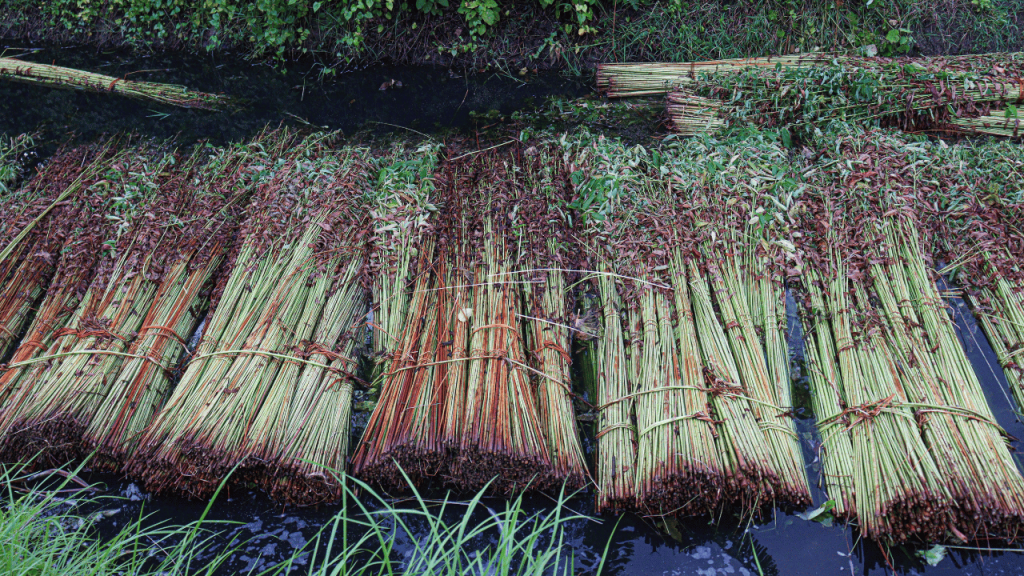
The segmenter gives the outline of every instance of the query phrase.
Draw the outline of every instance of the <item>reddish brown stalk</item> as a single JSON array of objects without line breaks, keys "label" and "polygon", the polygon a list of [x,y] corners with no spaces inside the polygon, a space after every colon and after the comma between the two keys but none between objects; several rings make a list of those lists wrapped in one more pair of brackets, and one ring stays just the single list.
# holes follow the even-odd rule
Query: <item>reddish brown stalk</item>
[{"label": "reddish brown stalk", "polygon": [[[0,358],[4,358],[9,350],[16,345],[32,314],[32,307],[47,288],[60,257],[59,251],[62,239],[73,231],[65,226],[73,221],[74,215],[80,209],[71,201],[58,202],[58,197],[86,172],[96,157],[107,155],[100,146],[82,146],[74,149],[62,148],[43,168],[37,176],[7,200],[9,218],[0,224],[0,250],[9,249],[0,264]],[[29,227],[29,234],[18,240],[17,235]]]}]

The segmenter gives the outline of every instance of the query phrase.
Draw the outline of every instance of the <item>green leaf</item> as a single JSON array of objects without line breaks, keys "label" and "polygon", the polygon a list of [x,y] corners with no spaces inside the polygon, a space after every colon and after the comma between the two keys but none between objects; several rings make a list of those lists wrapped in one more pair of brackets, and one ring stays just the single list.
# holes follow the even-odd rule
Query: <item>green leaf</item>
[{"label": "green leaf", "polygon": [[322,4],[323,3],[319,1],[315,1],[312,6],[313,10],[314,13],[318,12]]},{"label": "green leaf", "polygon": [[828,500],[816,509],[801,513],[795,515],[805,520],[818,522],[827,527],[833,526],[834,516],[831,511],[836,505],[835,500]]},{"label": "green leaf", "polygon": [[929,566],[936,566],[944,559],[948,552],[947,547],[938,544],[927,550],[923,550],[916,552],[917,556],[921,557]]},{"label": "green leaf", "polygon": [[892,29],[886,34],[886,41],[890,43],[895,43],[899,42],[900,38],[900,34],[899,34],[898,30]]}]

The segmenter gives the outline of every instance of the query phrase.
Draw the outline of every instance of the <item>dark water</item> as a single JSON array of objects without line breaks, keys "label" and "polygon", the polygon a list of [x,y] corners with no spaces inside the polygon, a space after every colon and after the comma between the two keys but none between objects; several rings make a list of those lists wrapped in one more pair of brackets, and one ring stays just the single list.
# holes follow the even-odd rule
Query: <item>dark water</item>
[{"label": "dark water", "polygon": [[[0,132],[14,134],[39,130],[47,147],[73,134],[84,140],[101,134],[129,131],[186,143],[204,138],[218,144],[247,139],[268,124],[308,125],[345,131],[442,133],[453,130],[469,133],[486,129],[514,111],[538,105],[547,96],[575,97],[590,92],[587,85],[556,75],[530,76],[525,80],[504,76],[453,77],[444,69],[379,67],[321,79],[316,68],[295,64],[281,70],[218,57],[170,55],[143,56],[50,48],[27,55],[25,59],[77,66],[117,76],[140,69],[159,69],[133,78],[186,84],[197,90],[225,93],[246,100],[243,108],[224,112],[182,110],[114,97],[0,82]],[[645,519],[627,514],[616,527],[616,518],[574,522],[568,526],[566,550],[574,553],[579,574],[592,573],[611,537],[606,574],[723,575],[888,574],[892,565],[898,574],[967,575],[1024,574],[1024,554],[954,550],[937,567],[926,567],[911,548],[896,547],[886,557],[876,545],[860,540],[854,529],[829,527],[781,513],[768,523],[748,525],[732,520],[685,519],[671,538]],[[283,509],[256,492],[236,491],[214,504],[209,519],[240,522],[228,531],[249,541],[223,572],[230,575],[289,557],[338,512],[339,508]],[[1017,420],[1006,382],[996,358],[963,301],[952,300],[960,336],[1000,424],[1015,438],[1024,438],[1024,426]],[[152,522],[188,523],[201,516],[206,503],[149,497],[119,504],[120,511],[101,521],[100,530],[110,534],[144,511]],[[797,420],[812,484],[817,484],[816,439],[802,363],[800,328],[790,301],[790,337],[796,405],[805,407]],[[138,490],[127,479],[102,477],[110,494],[127,496]],[[575,511],[592,513],[591,493],[571,502]],[[536,497],[528,502],[528,509],[541,512],[551,509],[550,499]],[[380,85],[393,79],[401,81],[403,88],[381,91]],[[413,546],[404,539],[395,552],[408,553]],[[502,501],[485,502],[500,510]],[[819,504],[825,499],[820,492],[814,496]]]},{"label": "dark water", "polygon": [[[547,96],[576,97],[592,92],[587,83],[555,73],[529,74],[523,77],[493,74],[458,75],[441,68],[380,66],[337,75],[322,75],[322,68],[297,62],[282,68],[252,64],[225,56],[172,54],[136,55],[126,52],[98,52],[81,49],[48,48],[24,54],[23,60],[76,67],[116,77],[131,73],[129,79],[182,84],[194,90],[225,94],[242,101],[236,109],[220,112],[182,109],[108,94],[95,94],[0,81],[0,132],[15,134],[42,130],[44,144],[51,146],[73,133],[84,141],[105,133],[134,132],[158,138],[173,138],[183,144],[206,139],[217,145],[247,139],[268,125],[282,124],[336,130],[350,134],[364,130],[372,133],[441,134],[451,131],[471,134],[499,124],[514,111],[539,106]],[[25,52],[8,45],[7,56]],[[402,88],[379,89],[393,80]]]},{"label": "dark water", "polygon": [[[573,553],[578,574],[593,573],[611,537],[605,573],[613,575],[717,576],[846,574],[851,575],[1024,575],[1024,553],[950,549],[947,557],[934,567],[926,566],[912,547],[898,546],[888,551],[888,559],[877,545],[860,540],[854,528],[829,527],[780,512],[770,522],[749,525],[734,519],[723,519],[717,524],[705,518],[680,520],[675,536],[668,536],[650,521],[633,515],[623,516],[616,529],[616,517],[601,517],[593,521],[576,521],[568,525],[565,551]],[[256,492],[234,493],[214,505],[209,519],[234,521],[242,524],[229,530],[230,535],[253,540],[235,555],[223,573],[232,574],[286,559],[310,540],[339,510],[338,506],[315,509],[283,509]],[[989,402],[999,422],[1014,438],[1024,438],[1024,426],[1017,420],[1007,384],[991,348],[963,300],[950,299],[961,341],[984,387]],[[153,497],[144,502],[125,502],[121,513],[103,521],[102,530],[111,532],[144,508],[153,522],[164,520],[183,524],[201,516],[206,503]],[[794,303],[790,300],[789,336],[797,407],[806,402],[807,386],[802,370],[803,346]],[[818,438],[808,409],[797,420],[805,451],[810,481],[816,485],[818,477],[814,451]],[[571,509],[592,515],[592,493],[571,501]],[[527,510],[543,513],[551,509],[551,500],[536,496],[527,502]],[[105,477],[111,493],[128,494],[128,480]],[[412,554],[412,542],[400,538],[396,554]],[[490,500],[483,503],[499,510],[505,506],[502,500]],[[817,505],[826,499],[819,490],[814,496]],[[1021,441],[1013,440],[1014,449],[1020,449]],[[421,538],[426,534],[412,534],[411,538]]]}]

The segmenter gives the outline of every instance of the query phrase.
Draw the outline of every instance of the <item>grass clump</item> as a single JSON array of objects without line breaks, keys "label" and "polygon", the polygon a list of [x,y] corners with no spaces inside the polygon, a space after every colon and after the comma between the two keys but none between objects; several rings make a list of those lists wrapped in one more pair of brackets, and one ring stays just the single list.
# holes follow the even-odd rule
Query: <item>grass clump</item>
[{"label": "grass clump", "polygon": [[191,524],[177,526],[150,522],[144,517],[132,519],[110,537],[100,537],[95,525],[104,517],[100,507],[116,505],[118,498],[96,496],[94,491],[73,483],[74,473],[58,476],[48,485],[39,485],[38,475],[25,475],[23,466],[4,466],[0,474],[4,488],[0,508],[0,572],[13,575],[50,576],[152,576],[163,574],[214,574],[229,560],[237,543],[218,539],[213,529],[217,524],[205,522],[205,515]]},{"label": "grass clump", "polygon": [[[365,484],[333,471],[343,486],[340,509],[306,543],[285,557],[248,572],[260,576],[283,576],[299,569],[316,576],[392,574],[491,574],[498,576],[577,573],[576,558],[564,552],[571,529],[580,523],[598,521],[571,511],[564,493],[543,511],[533,511],[521,497],[498,504],[484,499],[484,490],[465,500],[453,500],[449,494],[440,499],[428,499],[416,492],[402,504],[384,497]],[[100,495],[72,472],[50,471],[50,476],[26,475],[20,466],[6,466],[1,473],[5,488],[0,505],[0,572],[38,576],[155,576],[167,574],[219,574],[231,569],[241,554],[249,554],[246,541],[230,535],[238,523],[207,520],[221,489],[216,490],[203,513],[194,521],[183,525],[155,522],[143,514],[113,532],[103,527],[105,512],[120,504],[120,498]],[[594,573],[602,572],[603,560]]]},{"label": "grass clump", "polygon": [[25,134],[11,137],[5,134],[0,136],[0,199],[6,201],[23,174],[26,155],[34,146],[34,136],[30,134]]}]

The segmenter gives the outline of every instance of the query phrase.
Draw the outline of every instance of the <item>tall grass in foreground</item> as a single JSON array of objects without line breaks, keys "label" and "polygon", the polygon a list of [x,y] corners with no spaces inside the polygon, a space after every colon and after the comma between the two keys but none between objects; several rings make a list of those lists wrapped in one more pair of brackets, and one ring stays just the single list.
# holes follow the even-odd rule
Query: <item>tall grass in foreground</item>
[{"label": "tall grass in foreground", "polygon": [[[559,575],[576,573],[575,558],[564,552],[570,523],[597,521],[569,510],[565,493],[542,512],[530,513],[521,498],[505,502],[497,509],[483,499],[483,490],[468,500],[428,500],[415,491],[405,506],[379,496],[367,484],[338,475],[344,485],[343,506],[304,546],[293,551],[292,556],[246,572],[254,576],[275,576],[299,573],[320,576],[357,576],[382,574],[449,575]],[[129,521],[111,537],[99,537],[95,532],[103,514],[85,511],[119,503],[118,498],[92,495],[88,490],[68,490],[73,485],[69,475],[45,488],[29,488],[20,465],[0,469],[0,480],[6,488],[0,500],[0,573],[39,576],[107,576],[208,575],[231,572],[241,553],[252,555],[244,540],[224,535],[238,523],[206,519],[220,491],[214,494],[202,516],[185,525],[158,523],[151,525],[144,515]],[[594,573],[602,572],[603,560]]]},{"label": "tall grass in foreground", "polygon": [[184,525],[148,524],[144,515],[130,520],[113,537],[100,539],[95,533],[95,524],[103,516],[99,513],[83,514],[81,510],[104,503],[117,504],[117,498],[95,496],[87,489],[75,490],[69,476],[53,485],[51,490],[27,487],[23,464],[0,467],[0,484],[4,487],[0,496],[0,574],[38,576],[141,576],[178,574],[211,575],[221,569],[238,547],[234,540],[224,541],[211,529],[216,523],[204,526],[210,506],[199,519]]}]

